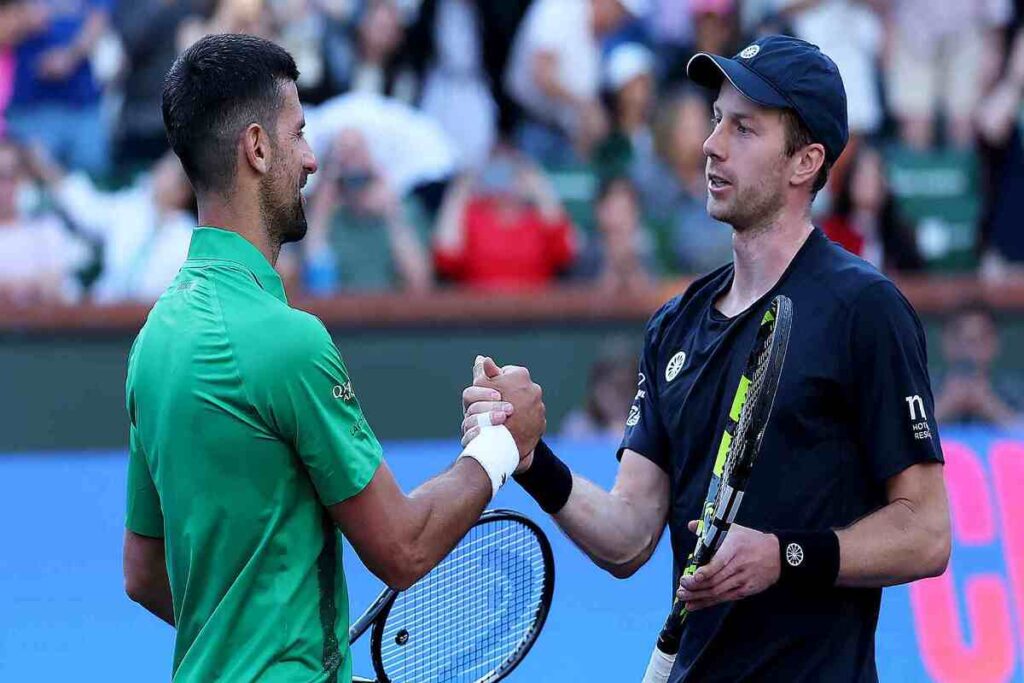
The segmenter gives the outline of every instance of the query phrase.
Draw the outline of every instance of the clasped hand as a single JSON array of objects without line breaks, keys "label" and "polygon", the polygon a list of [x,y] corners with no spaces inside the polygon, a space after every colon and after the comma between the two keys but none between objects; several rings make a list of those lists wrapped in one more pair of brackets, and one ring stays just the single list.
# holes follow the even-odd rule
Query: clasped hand
[{"label": "clasped hand", "polygon": [[532,381],[528,368],[509,365],[499,368],[491,358],[478,356],[473,368],[473,385],[463,391],[464,420],[462,424],[462,446],[466,445],[480,433],[480,415],[487,414],[491,425],[505,425],[515,439],[522,458],[518,472],[526,471],[532,459],[532,452],[547,426],[541,386]]},{"label": "clasped hand", "polygon": [[[697,570],[693,575],[681,577],[676,595],[677,599],[684,602],[688,611],[694,611],[725,602],[734,601],[760,593],[778,581],[781,573],[779,542],[776,536],[738,525],[733,524],[711,562]],[[687,527],[696,534],[697,521],[691,521]]]}]

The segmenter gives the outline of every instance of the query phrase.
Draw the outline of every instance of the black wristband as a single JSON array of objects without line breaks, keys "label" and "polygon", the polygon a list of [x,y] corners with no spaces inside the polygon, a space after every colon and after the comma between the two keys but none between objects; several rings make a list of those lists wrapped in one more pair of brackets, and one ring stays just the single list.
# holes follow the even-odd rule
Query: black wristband
[{"label": "black wristband", "polygon": [[838,537],[833,530],[806,531],[787,530],[774,532],[779,540],[781,568],[779,584],[784,586],[833,587],[839,572],[840,553]]},{"label": "black wristband", "polygon": [[556,514],[565,505],[571,493],[573,483],[572,474],[568,466],[557,457],[541,439],[535,448],[531,465],[525,473],[512,475],[518,484],[535,500],[547,514]]}]

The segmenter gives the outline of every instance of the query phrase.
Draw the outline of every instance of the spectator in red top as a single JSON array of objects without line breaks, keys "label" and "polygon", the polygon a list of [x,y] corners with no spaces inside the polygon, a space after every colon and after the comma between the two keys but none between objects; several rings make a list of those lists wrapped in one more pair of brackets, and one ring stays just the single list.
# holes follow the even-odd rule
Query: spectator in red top
[{"label": "spectator in red top", "polygon": [[546,286],[572,264],[577,251],[575,230],[552,187],[540,170],[521,156],[511,151],[498,151],[478,176],[464,176],[454,183],[442,206],[435,238],[434,255],[438,273],[444,277],[477,288],[496,290],[521,290]]},{"label": "spectator in red top", "polygon": [[832,215],[824,221],[823,228],[829,238],[884,271],[914,271],[923,269],[925,264],[917,246],[914,231],[901,217],[886,178],[883,157],[877,149],[866,146],[858,150],[850,163],[850,170],[842,180],[834,202]]}]

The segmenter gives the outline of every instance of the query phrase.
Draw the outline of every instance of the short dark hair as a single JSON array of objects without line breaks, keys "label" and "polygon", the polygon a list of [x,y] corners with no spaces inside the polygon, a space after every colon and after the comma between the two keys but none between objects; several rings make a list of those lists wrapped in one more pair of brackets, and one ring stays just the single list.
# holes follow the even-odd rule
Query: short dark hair
[{"label": "short dark hair", "polygon": [[259,37],[239,34],[220,34],[203,37],[177,58],[165,78],[162,96],[162,113],[168,140],[197,192],[210,191],[226,192],[234,181],[236,149],[239,134],[251,123],[258,123],[273,134],[282,101],[280,89],[283,81],[297,81],[298,71],[292,56],[278,45]]},{"label": "short dark hair", "polygon": [[[782,109],[782,116],[785,129],[785,153],[787,157],[792,157],[796,152],[805,147],[816,142],[812,133],[796,113],[790,109]],[[827,183],[832,163],[826,158],[813,183],[811,194],[813,198]]]},{"label": "short dark hair", "polygon": [[639,203],[640,199],[639,190],[636,184],[629,176],[620,174],[614,174],[603,178],[600,180],[597,191],[594,198],[594,203],[599,204],[615,190],[621,186],[627,190],[631,195],[634,201]]}]

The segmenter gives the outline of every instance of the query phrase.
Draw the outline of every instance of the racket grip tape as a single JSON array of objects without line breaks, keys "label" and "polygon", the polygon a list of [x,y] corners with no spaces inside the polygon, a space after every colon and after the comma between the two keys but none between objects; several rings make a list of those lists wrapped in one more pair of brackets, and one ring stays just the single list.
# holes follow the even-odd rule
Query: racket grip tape
[{"label": "racket grip tape", "polygon": [[667,683],[670,674],[676,659],[676,654],[667,654],[663,652],[658,648],[654,648],[649,662],[641,683]]}]

